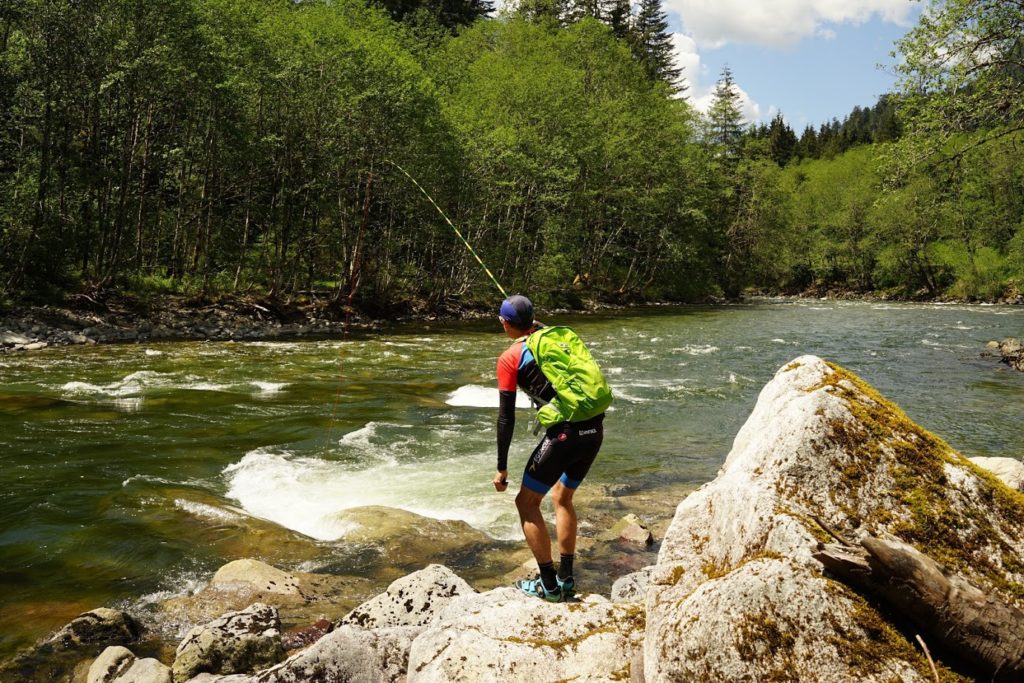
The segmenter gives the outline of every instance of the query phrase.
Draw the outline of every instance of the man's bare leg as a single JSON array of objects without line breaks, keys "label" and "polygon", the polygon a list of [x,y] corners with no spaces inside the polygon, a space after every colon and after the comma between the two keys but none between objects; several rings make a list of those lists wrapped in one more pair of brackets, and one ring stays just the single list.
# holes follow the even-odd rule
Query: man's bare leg
[{"label": "man's bare leg", "polygon": [[538,564],[546,564],[552,562],[551,545],[550,536],[540,510],[540,505],[544,495],[525,488],[521,488],[516,497],[516,504],[525,538]]},{"label": "man's bare leg", "polygon": [[574,489],[564,486],[560,480],[551,490],[552,500],[554,507],[556,522],[556,534],[559,551],[561,555],[574,555],[577,535],[578,521],[573,502]]}]

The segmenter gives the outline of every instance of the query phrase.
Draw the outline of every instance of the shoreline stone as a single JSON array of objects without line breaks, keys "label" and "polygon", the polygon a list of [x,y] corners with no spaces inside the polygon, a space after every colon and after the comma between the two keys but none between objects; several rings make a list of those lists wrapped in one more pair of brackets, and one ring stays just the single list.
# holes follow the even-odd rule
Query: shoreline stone
[{"label": "shoreline stone", "polygon": [[[21,307],[0,317],[0,354],[31,351],[63,346],[166,341],[240,341],[335,338],[347,328],[364,331],[378,329],[384,324],[478,318],[491,314],[478,303],[472,302],[463,307],[432,313],[421,309],[376,320],[354,311],[346,325],[343,311],[330,309],[325,299],[302,303],[290,303],[266,299],[224,296],[214,300],[198,297],[168,296],[147,304],[114,294],[109,303],[101,303]],[[740,301],[852,300],[920,302],[916,299],[898,299],[870,294],[834,293],[824,296],[814,291],[796,295],[767,295],[755,293],[742,297]],[[635,303],[589,300],[575,313],[608,310],[626,310],[639,307],[662,307],[697,304],[712,305],[728,302],[712,298],[694,302],[674,302],[656,301]],[[1002,305],[1024,305],[1024,296],[993,302]],[[942,299],[947,303],[972,304],[977,302]],[[548,314],[563,312],[569,309],[549,309]]]},{"label": "shoreline stone", "polygon": [[1012,489],[1024,492],[1024,462],[1012,458],[1002,457],[972,457],[968,459],[976,465],[998,477],[1005,485]]},{"label": "shoreline stone", "polygon": [[175,683],[184,683],[198,674],[207,672],[218,674],[251,673],[273,665],[284,659],[285,655],[281,640],[281,625],[277,609],[261,603],[256,603],[243,610],[226,614],[209,623],[193,628],[179,644],[171,670]]},{"label": "shoreline stone", "polygon": [[401,578],[389,585],[385,592],[365,602],[340,619],[337,625],[354,625],[364,628],[378,628],[416,626],[425,626],[455,598],[476,593],[470,585],[446,566],[434,564]]},{"label": "shoreline stone", "polygon": [[140,642],[145,630],[137,619],[123,611],[102,607],[81,614],[49,637],[0,664],[0,683],[25,683],[29,681],[56,681],[71,680],[84,675],[88,667],[83,665],[83,660],[91,660],[109,646],[122,646]]},{"label": "shoreline stone", "polygon": [[574,680],[588,681],[629,680],[642,648],[644,617],[643,605],[636,603],[612,603],[600,596],[591,596],[579,602],[554,604],[529,597],[513,588],[499,588],[483,593],[456,598],[414,642],[409,656],[408,683],[441,683],[454,680],[477,681],[487,680],[532,683],[536,681]]},{"label": "shoreline stone", "polygon": [[111,646],[102,652],[90,667],[87,674],[86,683],[172,683],[171,669],[154,658],[138,659],[129,649],[119,646]]}]

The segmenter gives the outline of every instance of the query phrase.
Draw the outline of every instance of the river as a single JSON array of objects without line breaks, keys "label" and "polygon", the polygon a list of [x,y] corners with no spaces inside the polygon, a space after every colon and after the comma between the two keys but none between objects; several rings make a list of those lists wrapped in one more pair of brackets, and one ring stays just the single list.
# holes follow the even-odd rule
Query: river
[{"label": "river", "polygon": [[[494,493],[495,359],[507,343],[497,320],[395,327],[377,334],[341,340],[243,343],[159,343],[55,349],[0,358],[0,654],[6,655],[89,608],[104,604],[129,606],[193,590],[240,550],[223,539],[232,516],[252,516],[298,532],[319,548],[342,548],[348,527],[335,512],[362,505],[385,505],[440,519],[461,519],[499,539],[519,539],[511,494]],[[763,386],[779,368],[800,354],[814,353],[854,371],[965,455],[1024,457],[1024,375],[981,355],[986,341],[1024,333],[1024,310],[1019,307],[872,303],[798,300],[715,307],[661,307],[548,319],[576,327],[604,368],[618,398],[606,422],[606,441],[586,486],[625,483],[642,490],[712,480]],[[306,562],[304,570],[370,572],[374,568],[339,550],[327,561]],[[513,485],[535,439],[526,432],[527,410],[523,409],[510,460]]]}]

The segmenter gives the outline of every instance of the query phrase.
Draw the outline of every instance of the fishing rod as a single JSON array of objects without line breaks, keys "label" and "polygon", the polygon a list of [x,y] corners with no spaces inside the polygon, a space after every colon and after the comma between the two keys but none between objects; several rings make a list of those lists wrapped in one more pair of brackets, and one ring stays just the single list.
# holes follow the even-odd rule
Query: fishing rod
[{"label": "fishing rod", "polygon": [[393,166],[403,173],[423,194],[438,211],[480,265],[497,288],[504,299],[509,297],[503,288],[492,273],[460,231],[452,222],[441,208],[420,184],[416,179],[397,163],[386,158],[385,161]]}]

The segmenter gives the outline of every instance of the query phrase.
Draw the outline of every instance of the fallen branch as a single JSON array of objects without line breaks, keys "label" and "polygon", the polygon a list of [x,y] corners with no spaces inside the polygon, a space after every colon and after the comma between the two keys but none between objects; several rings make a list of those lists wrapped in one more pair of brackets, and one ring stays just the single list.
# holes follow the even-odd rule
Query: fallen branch
[{"label": "fallen branch", "polygon": [[975,665],[992,681],[1024,681],[1024,611],[984,592],[961,576],[946,572],[940,565],[910,545],[894,540],[885,540],[869,536],[861,541],[861,548],[824,545],[813,555],[834,576],[854,586],[866,589],[885,600],[951,653]]},{"label": "fallen branch", "polygon": [[921,636],[918,633],[915,637],[922,649],[930,665],[936,683],[941,683],[937,668],[929,650],[925,642]]}]

